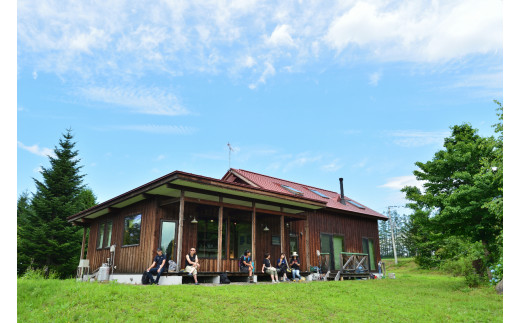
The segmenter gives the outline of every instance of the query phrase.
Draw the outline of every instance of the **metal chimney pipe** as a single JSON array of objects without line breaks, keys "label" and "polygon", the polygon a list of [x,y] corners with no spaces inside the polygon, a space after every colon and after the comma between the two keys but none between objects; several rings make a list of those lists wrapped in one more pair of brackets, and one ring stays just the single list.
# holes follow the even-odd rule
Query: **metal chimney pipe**
[{"label": "metal chimney pipe", "polygon": [[344,194],[343,183],[343,178],[339,178],[340,184],[341,200],[339,201],[343,204],[345,204]]}]

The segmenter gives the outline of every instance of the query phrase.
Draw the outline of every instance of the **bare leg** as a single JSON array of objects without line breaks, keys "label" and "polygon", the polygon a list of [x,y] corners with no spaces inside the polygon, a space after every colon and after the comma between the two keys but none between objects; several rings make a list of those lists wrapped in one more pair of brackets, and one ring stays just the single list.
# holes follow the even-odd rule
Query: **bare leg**
[{"label": "bare leg", "polygon": [[193,275],[195,283],[198,283],[197,277],[196,273],[195,275]]}]

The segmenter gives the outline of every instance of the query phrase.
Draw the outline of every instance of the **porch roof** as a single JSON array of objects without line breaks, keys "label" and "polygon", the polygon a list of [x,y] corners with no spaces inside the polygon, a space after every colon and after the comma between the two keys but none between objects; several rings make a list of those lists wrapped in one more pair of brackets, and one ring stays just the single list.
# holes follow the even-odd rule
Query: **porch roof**
[{"label": "porch roof", "polygon": [[95,218],[110,213],[110,212],[141,201],[147,198],[155,196],[163,196],[173,198],[180,197],[180,191],[185,190],[188,197],[205,200],[218,200],[219,195],[227,199],[228,204],[242,204],[246,201],[256,201],[261,203],[266,206],[284,206],[284,212],[291,213],[299,213],[303,210],[310,210],[324,208],[327,203],[317,198],[297,196],[287,192],[277,192],[267,189],[203,176],[180,171],[175,171],[168,174],[90,208],[68,217],[67,221],[80,224],[83,218]]}]

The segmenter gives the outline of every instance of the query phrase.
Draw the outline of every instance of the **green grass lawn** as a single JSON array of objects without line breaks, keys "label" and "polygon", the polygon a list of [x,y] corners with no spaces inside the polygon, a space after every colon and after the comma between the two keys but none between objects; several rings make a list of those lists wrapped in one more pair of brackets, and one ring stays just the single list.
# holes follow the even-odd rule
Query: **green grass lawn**
[{"label": "green grass lawn", "polygon": [[17,280],[17,312],[19,321],[56,322],[85,321],[114,321],[118,322],[139,321],[277,321],[281,320],[296,321],[347,321],[364,322],[373,321],[400,322],[428,322],[451,321],[479,322],[502,321],[502,296],[496,295],[492,287],[472,289],[465,286],[463,278],[453,277],[436,272],[419,270],[410,259],[401,259],[399,266],[392,266],[393,261],[387,260],[387,272],[396,272],[396,279],[353,281],[266,284],[203,286],[186,285],[176,286],[148,286],[116,284],[80,283],[70,280]]}]

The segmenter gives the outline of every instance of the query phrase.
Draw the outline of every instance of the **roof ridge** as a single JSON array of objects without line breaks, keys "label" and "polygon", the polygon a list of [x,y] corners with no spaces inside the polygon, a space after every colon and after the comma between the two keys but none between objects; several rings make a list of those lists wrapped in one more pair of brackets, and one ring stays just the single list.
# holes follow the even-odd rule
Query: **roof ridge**
[{"label": "roof ridge", "polygon": [[[297,184],[303,186],[307,188],[317,189],[332,193],[339,194],[338,192],[332,191],[325,189],[320,188],[304,184],[299,183],[292,181],[274,177],[272,176],[262,174],[246,170],[240,169],[234,169],[237,170],[242,171],[258,175],[268,177],[274,179],[292,183],[295,184]],[[252,181],[256,183],[253,179]]]}]

